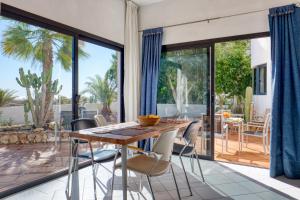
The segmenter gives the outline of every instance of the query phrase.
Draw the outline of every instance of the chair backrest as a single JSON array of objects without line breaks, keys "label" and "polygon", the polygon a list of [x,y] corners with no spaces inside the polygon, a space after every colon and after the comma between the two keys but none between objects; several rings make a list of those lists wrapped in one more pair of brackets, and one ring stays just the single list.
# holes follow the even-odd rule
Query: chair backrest
[{"label": "chair backrest", "polygon": [[97,125],[94,119],[90,119],[82,118],[81,119],[77,119],[72,121],[71,123],[72,131],[76,131],[84,129],[92,128],[97,127]]},{"label": "chair backrest", "polygon": [[95,115],[94,118],[96,122],[99,127],[102,126],[103,126],[107,125],[107,121],[104,117],[103,115],[97,114],[99,115]]},{"label": "chair backrest", "polygon": [[265,118],[263,129],[263,134],[266,135],[268,134],[269,129],[270,125],[271,113],[268,113]]},{"label": "chair backrest", "polygon": [[267,108],[265,111],[264,115],[264,119],[263,120],[265,121],[267,117],[271,112],[271,109]]},{"label": "chair backrest", "polygon": [[152,150],[153,152],[161,155],[160,161],[161,160],[170,161],[171,156],[175,139],[178,132],[178,129],[165,133],[161,134],[153,146]]},{"label": "chair backrest", "polygon": [[199,131],[200,127],[201,126],[199,121],[192,121],[187,127],[184,132],[182,136],[188,143],[191,140],[192,134]]}]

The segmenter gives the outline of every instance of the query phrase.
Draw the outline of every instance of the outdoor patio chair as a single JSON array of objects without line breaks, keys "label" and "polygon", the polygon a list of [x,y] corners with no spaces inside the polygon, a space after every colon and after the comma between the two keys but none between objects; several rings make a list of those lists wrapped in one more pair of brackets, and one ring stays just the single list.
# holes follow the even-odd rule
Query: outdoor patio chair
[{"label": "outdoor patio chair", "polygon": [[[225,141],[225,147],[227,152],[228,150],[228,130],[229,128],[227,123],[226,125],[224,118],[223,113],[221,114],[217,114],[215,115],[214,124],[214,134],[215,138],[220,138],[222,143],[222,155],[224,152],[224,139]],[[202,126],[201,124],[203,134],[201,135],[205,136],[204,132],[211,132],[210,125],[211,116],[207,115],[203,115]]]},{"label": "outdoor patio chair", "polygon": [[[248,137],[250,136],[255,137],[262,138],[262,141],[264,150],[264,154],[266,154],[266,149],[267,149],[269,144],[268,139],[268,133],[269,131],[271,114],[269,112],[266,117],[263,125],[247,123],[246,128],[247,130],[242,133],[242,145],[243,147],[244,137],[245,135],[246,137],[246,147],[248,143]],[[250,127],[251,128],[253,129],[251,131]],[[254,127],[255,130],[253,130]]]},{"label": "outdoor patio chair", "polygon": [[[128,159],[127,162],[127,169],[138,173],[146,175],[147,179],[153,199],[155,199],[154,193],[152,187],[150,177],[160,176],[168,172],[169,168],[171,168],[172,173],[176,188],[177,192],[178,198],[181,199],[179,191],[172,164],[171,160],[174,141],[178,131],[178,129],[176,130],[170,131],[161,135],[157,140],[153,146],[152,152],[139,152],[143,154],[141,154]],[[116,169],[121,168],[122,163],[118,163],[115,168]],[[112,181],[112,187],[114,182],[114,177]],[[113,170],[113,178],[115,172]]]},{"label": "outdoor patio chair", "polygon": [[179,155],[180,162],[185,175],[185,177],[190,193],[192,197],[192,193],[190,185],[182,159],[182,156],[186,156],[190,157],[190,162],[192,170],[193,173],[194,171],[194,156],[197,160],[197,163],[200,171],[203,182],[205,182],[205,181],[200,163],[197,152],[196,147],[198,133],[201,125],[199,121],[194,121],[189,124],[189,125],[184,132],[182,136],[182,138],[184,142],[184,144],[174,143],[173,148],[173,153]]},{"label": "outdoor patio chair", "polygon": [[271,110],[272,109],[267,108],[264,113],[263,116],[253,116],[253,119],[249,122],[248,123],[256,124],[260,124],[263,125],[265,121],[268,114],[270,114]]},{"label": "outdoor patio chair", "polygon": [[[70,161],[68,177],[66,192],[67,198],[71,197],[70,196],[69,191],[69,186],[70,178],[72,171],[71,166],[73,166],[73,162],[75,162],[75,160],[79,158],[91,160],[93,177],[94,194],[96,199],[96,176],[98,169],[98,164],[96,169],[95,167],[95,163],[100,164],[106,162],[112,161],[116,162],[116,160],[120,155],[119,150],[117,149],[108,149],[104,148],[100,149],[94,151],[91,143],[83,140],[73,139],[71,141],[72,145],[78,143],[76,144],[88,143],[90,150],[90,152],[82,153],[78,153],[76,156],[76,152],[71,152],[71,144],[70,147]],[[92,128],[97,127],[95,120],[91,119],[76,119],[78,120],[73,120],[71,123],[72,131],[76,131],[84,129]]]}]

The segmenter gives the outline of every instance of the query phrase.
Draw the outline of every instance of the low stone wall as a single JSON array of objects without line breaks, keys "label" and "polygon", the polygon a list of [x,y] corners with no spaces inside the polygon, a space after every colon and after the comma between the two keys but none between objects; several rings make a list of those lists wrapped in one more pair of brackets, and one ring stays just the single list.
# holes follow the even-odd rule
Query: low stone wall
[{"label": "low stone wall", "polygon": [[[42,143],[51,142],[55,140],[54,135],[55,137],[54,131],[52,130],[45,130],[42,128],[36,128],[38,129],[28,130],[10,130],[0,131],[0,144],[19,144],[38,143]],[[62,138],[60,139],[67,139],[69,136],[69,131],[60,131],[56,134]]]}]

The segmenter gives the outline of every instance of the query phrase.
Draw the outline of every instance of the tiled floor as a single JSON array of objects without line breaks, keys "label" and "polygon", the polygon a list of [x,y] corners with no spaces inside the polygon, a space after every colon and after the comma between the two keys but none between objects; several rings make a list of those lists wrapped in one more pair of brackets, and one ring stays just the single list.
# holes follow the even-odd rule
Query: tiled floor
[{"label": "tiled floor", "polygon": [[[206,180],[206,185],[200,181],[199,172],[197,167],[194,175],[191,171],[189,159],[185,158],[184,162],[189,173],[188,175],[192,186],[193,196],[187,197],[188,191],[182,170],[180,167],[178,157],[173,156],[173,161],[175,164],[175,172],[183,199],[193,200],[210,199],[227,199],[256,200],[293,199],[285,194],[277,192],[273,189],[257,182],[238,173],[233,166],[226,166],[217,162],[200,160],[201,162]],[[54,200],[61,200],[66,199],[64,191],[67,179],[65,175],[64,177],[51,181],[30,189],[6,198],[5,200]],[[171,173],[166,174],[160,177],[152,178],[153,187],[155,194],[157,200],[177,199],[174,181],[173,183]],[[111,192],[110,187],[112,163],[105,163],[104,168],[100,167],[97,175],[99,179],[97,190],[97,195],[98,199],[111,199]],[[128,180],[129,184],[128,199],[136,199],[141,200],[151,198],[145,176],[142,180],[143,189],[139,193],[139,185],[140,175],[131,172]],[[80,170],[80,193],[81,199],[87,200],[94,199],[92,183],[91,167]],[[113,194],[113,199],[122,199],[121,180],[121,171],[118,169]],[[256,171],[256,176],[260,176],[261,171]]]}]

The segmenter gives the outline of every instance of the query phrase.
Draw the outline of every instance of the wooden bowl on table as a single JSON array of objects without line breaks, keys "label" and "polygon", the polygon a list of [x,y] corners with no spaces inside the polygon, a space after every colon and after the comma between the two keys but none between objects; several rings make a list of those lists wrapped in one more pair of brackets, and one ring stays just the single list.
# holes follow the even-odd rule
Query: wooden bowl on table
[{"label": "wooden bowl on table", "polygon": [[138,120],[140,125],[143,126],[153,126],[158,124],[160,120],[160,117],[157,115],[147,115],[143,116],[138,116]]}]

